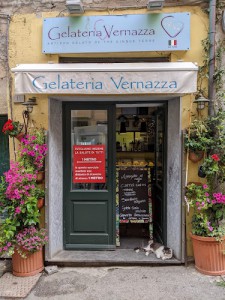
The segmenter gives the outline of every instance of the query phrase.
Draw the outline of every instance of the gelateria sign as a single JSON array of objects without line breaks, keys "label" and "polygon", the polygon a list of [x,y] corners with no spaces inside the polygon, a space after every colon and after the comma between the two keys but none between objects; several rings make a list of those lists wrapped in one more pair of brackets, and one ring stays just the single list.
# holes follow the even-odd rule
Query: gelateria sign
[{"label": "gelateria sign", "polygon": [[185,13],[155,14],[116,15],[112,16],[105,15],[97,16],[87,16],[47,18],[43,20],[43,32],[42,53],[88,53],[111,52],[151,51],[167,51],[190,50],[190,13],[186,12]]},{"label": "gelateria sign", "polygon": [[177,63],[130,63],[124,64],[120,63],[116,64],[48,64],[20,65],[12,69],[15,74],[15,94],[106,94],[179,94],[192,93],[196,92],[197,84],[197,74],[198,68],[195,64],[186,62],[179,62]]}]

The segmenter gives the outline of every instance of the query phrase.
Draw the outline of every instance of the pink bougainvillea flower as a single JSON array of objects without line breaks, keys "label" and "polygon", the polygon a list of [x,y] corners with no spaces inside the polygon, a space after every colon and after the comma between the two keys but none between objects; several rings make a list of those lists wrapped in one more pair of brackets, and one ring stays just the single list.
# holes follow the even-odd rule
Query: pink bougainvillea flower
[{"label": "pink bougainvillea flower", "polygon": [[217,154],[213,154],[212,156],[211,154],[211,158],[216,161],[219,161],[220,159],[218,155]]},{"label": "pink bougainvillea flower", "polygon": [[20,207],[16,207],[15,210],[15,214],[19,214],[21,211]]},{"label": "pink bougainvillea flower", "polygon": [[203,187],[203,189],[208,189],[208,185],[206,184],[204,184]]}]

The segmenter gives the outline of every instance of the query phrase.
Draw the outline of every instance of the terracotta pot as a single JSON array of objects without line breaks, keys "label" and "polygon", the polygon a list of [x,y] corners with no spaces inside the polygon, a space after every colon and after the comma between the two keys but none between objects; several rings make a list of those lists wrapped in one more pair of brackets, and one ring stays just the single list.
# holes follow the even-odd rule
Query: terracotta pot
[{"label": "terracotta pot", "polygon": [[225,237],[223,237],[221,242],[212,237],[204,237],[193,235],[191,233],[191,236],[193,244],[194,255],[195,261],[195,268],[200,272],[207,275],[214,275],[216,276],[225,274],[225,253],[224,255],[225,247]]},{"label": "terracotta pot", "polygon": [[15,252],[12,256],[12,261],[13,275],[20,277],[24,277],[33,276],[39,273],[44,269],[43,258],[43,249],[34,253],[29,253],[26,258],[22,258],[16,249]]},{"label": "terracotta pot", "polygon": [[23,137],[24,139],[24,133],[20,133],[16,136],[14,137],[19,141],[20,143]]},{"label": "terracotta pot", "polygon": [[36,181],[37,183],[41,183],[44,179],[45,177],[45,172],[43,171],[38,171]]},{"label": "terracotta pot", "polygon": [[194,163],[198,162],[199,161],[203,158],[204,154],[204,151],[189,151],[189,155],[188,156],[189,160],[190,160]]},{"label": "terracotta pot", "polygon": [[38,209],[41,209],[44,205],[44,198],[42,197],[43,198],[39,198],[37,201],[37,205]]}]

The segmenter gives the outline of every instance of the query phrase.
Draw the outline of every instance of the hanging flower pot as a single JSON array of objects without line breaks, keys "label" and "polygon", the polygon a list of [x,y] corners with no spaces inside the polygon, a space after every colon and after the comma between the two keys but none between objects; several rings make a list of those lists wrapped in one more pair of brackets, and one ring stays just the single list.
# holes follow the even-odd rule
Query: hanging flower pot
[{"label": "hanging flower pot", "polygon": [[44,269],[43,258],[43,247],[41,250],[33,253],[28,253],[26,258],[21,257],[21,256],[15,248],[15,252],[12,256],[12,261],[13,275],[20,277],[24,277],[33,276],[39,273]]},{"label": "hanging flower pot", "polygon": [[200,272],[207,275],[214,275],[216,276],[225,274],[225,253],[224,255],[225,247],[225,237],[222,238],[222,241],[218,241],[213,237],[205,237],[194,235],[191,234],[191,236],[193,244],[194,255],[195,261],[195,268]]},{"label": "hanging flower pot", "polygon": [[20,143],[21,141],[24,137],[24,133],[20,133],[14,137],[19,141]]},{"label": "hanging flower pot", "polygon": [[44,198],[42,197],[37,200],[37,205],[38,209],[41,209],[44,205]]},{"label": "hanging flower pot", "polygon": [[190,149],[188,157],[190,161],[191,160],[194,164],[195,163],[199,161],[203,158],[204,154],[204,151],[191,151]]},{"label": "hanging flower pot", "polygon": [[44,180],[45,176],[45,172],[43,171],[38,171],[36,179],[37,183],[40,183]]}]

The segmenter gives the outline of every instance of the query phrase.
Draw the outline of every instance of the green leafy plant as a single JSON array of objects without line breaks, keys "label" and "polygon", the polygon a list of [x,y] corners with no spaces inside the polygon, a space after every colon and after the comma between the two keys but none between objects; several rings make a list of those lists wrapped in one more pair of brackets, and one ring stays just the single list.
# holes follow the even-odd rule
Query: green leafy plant
[{"label": "green leafy plant", "polygon": [[225,235],[225,197],[223,185],[225,181],[225,112],[222,110],[218,110],[214,116],[207,117],[204,121],[204,130],[200,133],[195,134],[196,142],[202,143],[202,137],[208,141],[204,144],[205,152],[205,157],[201,167],[206,179],[206,185],[201,185],[191,184],[186,187],[186,197],[187,205],[193,208],[192,231],[193,234],[203,236],[211,236],[219,238]]},{"label": "green leafy plant", "polygon": [[205,151],[210,147],[211,143],[211,138],[210,138],[206,122],[202,120],[199,120],[195,119],[187,130],[187,132],[185,135],[185,148],[189,150],[194,152],[201,151]]},{"label": "green leafy plant", "polygon": [[31,194],[37,199],[46,197],[45,196],[45,190],[41,188],[37,187],[36,187],[32,190]]},{"label": "green leafy plant", "polygon": [[207,128],[209,137],[211,137],[211,140],[206,149],[207,155],[203,163],[202,168],[206,176],[207,181],[209,186],[212,191],[215,191],[220,188],[221,184],[225,181],[225,111],[219,109],[215,116],[209,117],[206,120]]}]

